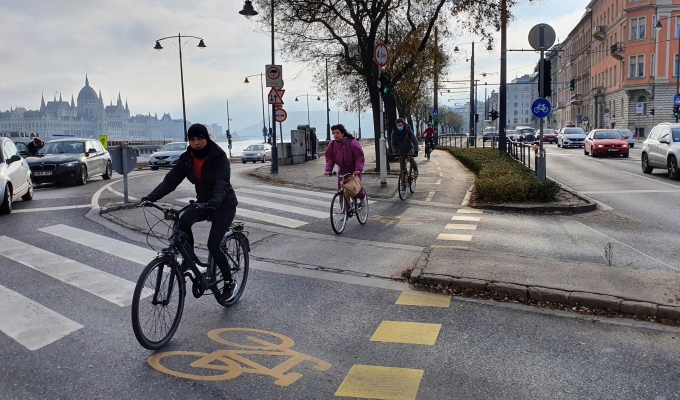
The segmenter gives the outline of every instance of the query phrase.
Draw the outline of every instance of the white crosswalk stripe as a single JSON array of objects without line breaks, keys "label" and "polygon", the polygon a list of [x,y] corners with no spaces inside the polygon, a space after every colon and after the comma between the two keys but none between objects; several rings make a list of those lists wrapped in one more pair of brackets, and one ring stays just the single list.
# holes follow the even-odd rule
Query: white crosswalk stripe
[{"label": "white crosswalk stripe", "polygon": [[326,198],[331,200],[335,193],[321,192],[305,190],[286,187],[282,186],[264,185],[255,185],[254,187],[263,189],[264,190],[271,190],[280,191],[299,194],[308,196],[312,196]]},{"label": "white crosswalk stripe", "polygon": [[30,350],[37,350],[72,333],[84,327],[46,307],[23,296],[1,285],[0,287],[0,331]]},{"label": "white crosswalk stripe", "polygon": [[[329,211],[323,212],[282,204],[266,200],[261,200],[249,197],[239,196],[238,200],[240,204],[245,204],[267,208],[292,213],[318,218],[329,218]],[[330,207],[330,202],[328,206]]]},{"label": "white crosswalk stripe", "polygon": [[319,205],[317,206],[329,207],[331,203],[327,200],[320,200],[276,193],[269,191],[246,189],[234,189],[238,193],[244,193],[267,197],[272,197],[277,199],[294,201],[306,204]]}]

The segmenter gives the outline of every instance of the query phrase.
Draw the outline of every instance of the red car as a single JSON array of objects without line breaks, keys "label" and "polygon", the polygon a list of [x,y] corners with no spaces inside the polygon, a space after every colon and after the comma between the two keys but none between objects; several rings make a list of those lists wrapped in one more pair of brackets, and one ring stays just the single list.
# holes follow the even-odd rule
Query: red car
[{"label": "red car", "polygon": [[594,157],[599,155],[610,156],[608,155],[629,157],[629,150],[630,146],[627,142],[627,138],[622,136],[616,129],[597,129],[592,131],[588,134],[584,144],[584,154]]},{"label": "red car", "polygon": [[543,132],[543,139],[544,143],[557,143],[557,133],[552,129],[544,129]]}]

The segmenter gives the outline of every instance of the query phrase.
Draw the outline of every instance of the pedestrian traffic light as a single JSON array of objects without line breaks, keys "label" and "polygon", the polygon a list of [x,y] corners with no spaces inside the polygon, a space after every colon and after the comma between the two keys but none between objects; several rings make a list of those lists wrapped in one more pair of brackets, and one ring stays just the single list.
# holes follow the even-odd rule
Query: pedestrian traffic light
[{"label": "pedestrian traffic light", "polygon": [[674,116],[677,120],[678,117],[680,117],[680,106],[674,106],[673,108]]},{"label": "pedestrian traffic light", "polygon": [[494,110],[493,110],[491,111],[490,112],[490,116],[492,121],[496,120],[497,119],[499,115],[498,111]]},{"label": "pedestrian traffic light", "polygon": [[391,93],[391,78],[389,74],[384,71],[380,72],[379,81],[381,90],[381,94],[384,98],[390,95]]},{"label": "pedestrian traffic light", "polygon": [[228,144],[231,145],[232,143],[232,136],[229,130],[226,130],[226,135],[228,140]]},{"label": "pedestrian traffic light", "polygon": [[572,78],[570,81],[570,91],[574,91],[575,89],[575,79]]},{"label": "pedestrian traffic light", "polygon": [[539,97],[543,98],[551,96],[551,61],[544,59],[539,62],[539,68],[538,89]]}]

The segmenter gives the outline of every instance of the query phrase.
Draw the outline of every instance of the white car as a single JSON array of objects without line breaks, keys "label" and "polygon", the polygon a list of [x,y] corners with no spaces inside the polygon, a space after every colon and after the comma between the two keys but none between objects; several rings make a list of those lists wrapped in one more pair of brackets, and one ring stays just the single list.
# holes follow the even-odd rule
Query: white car
[{"label": "white car", "polygon": [[17,148],[13,142],[8,138],[0,138],[0,214],[9,214],[12,210],[12,202],[21,198],[26,201],[32,200],[33,196],[33,185],[31,177],[31,173],[27,162],[21,157]]},{"label": "white car", "polygon": [[565,127],[560,130],[557,137],[557,146],[566,148],[567,147],[584,147],[586,138],[587,135],[583,129],[576,127]]},{"label": "white car", "polygon": [[254,145],[249,145],[242,153],[241,159],[244,164],[249,161],[255,162],[260,161],[263,163],[271,159],[271,146],[267,144],[258,144]]},{"label": "white car", "polygon": [[174,142],[165,145],[157,152],[154,153],[149,156],[149,165],[152,170],[157,170],[161,167],[168,167],[172,168],[178,162],[180,155],[187,151],[188,143],[184,142]]},{"label": "white car", "polygon": [[621,135],[625,138],[631,149],[632,148],[633,148],[636,142],[635,136],[631,130],[627,129],[617,129]]}]

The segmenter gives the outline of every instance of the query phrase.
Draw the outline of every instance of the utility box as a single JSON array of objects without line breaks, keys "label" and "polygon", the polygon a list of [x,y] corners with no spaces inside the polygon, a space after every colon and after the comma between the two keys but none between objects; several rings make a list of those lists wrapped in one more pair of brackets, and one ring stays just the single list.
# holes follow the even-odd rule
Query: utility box
[{"label": "utility box", "polygon": [[293,164],[299,164],[303,162],[307,161],[307,130],[296,129],[298,130],[291,130],[291,156]]},{"label": "utility box", "polygon": [[138,151],[138,149],[125,145],[122,146],[110,147],[109,146],[108,151],[111,157],[112,167],[114,171],[120,174],[126,174],[134,170],[136,166]]}]

